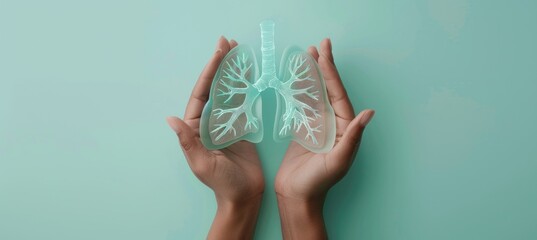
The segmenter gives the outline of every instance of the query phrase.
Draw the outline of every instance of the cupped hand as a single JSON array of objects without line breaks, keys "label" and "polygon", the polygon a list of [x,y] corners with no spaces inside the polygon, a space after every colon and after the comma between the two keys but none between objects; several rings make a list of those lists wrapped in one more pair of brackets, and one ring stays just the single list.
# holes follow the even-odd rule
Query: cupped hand
[{"label": "cupped hand", "polygon": [[311,47],[307,50],[317,61],[325,80],[328,96],[336,117],[336,138],[334,148],[327,153],[313,153],[295,142],[291,142],[283,159],[275,180],[275,189],[278,197],[306,201],[323,201],[327,191],[345,175],[351,166],[359,146],[364,129],[374,114],[374,110],[365,110],[355,116],[354,111],[335,65],[331,47],[331,42],[328,38],[321,42],[319,52],[315,47]]},{"label": "cupped hand", "polygon": [[200,123],[200,118],[205,105],[208,100],[212,81],[220,63],[225,55],[238,44],[234,40],[228,41],[222,36],[218,42],[216,51],[209,62],[204,69],[199,78],[190,97],[184,117],[184,120],[176,117],[168,117],[167,121],[170,126],[178,136],[180,145],[190,167],[193,172],[200,180],[214,191],[218,202],[226,202],[239,203],[248,201],[262,194],[264,190],[264,180],[258,155],[254,144],[244,141],[240,141],[226,148],[218,150],[209,150],[205,148],[201,142],[199,133]]}]

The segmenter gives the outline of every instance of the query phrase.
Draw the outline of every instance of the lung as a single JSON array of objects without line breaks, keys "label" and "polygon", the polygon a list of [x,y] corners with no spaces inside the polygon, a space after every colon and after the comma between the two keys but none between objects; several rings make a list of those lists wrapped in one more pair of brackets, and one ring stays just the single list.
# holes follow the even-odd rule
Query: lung
[{"label": "lung", "polygon": [[276,90],[277,106],[277,111],[274,130],[274,139],[278,141],[290,139],[295,141],[311,151],[318,152],[325,152],[331,149],[335,140],[335,117],[334,112],[330,104],[326,93],[326,89],[322,75],[316,62],[310,54],[297,47],[291,47],[286,50],[282,58],[279,78],[281,82]]},{"label": "lung", "polygon": [[209,149],[220,149],[240,140],[247,140],[256,143],[261,141],[263,137],[263,130],[261,110],[262,101],[260,97],[260,91],[253,85],[259,77],[258,68],[254,52],[252,48],[246,45],[239,45],[231,50],[223,59],[215,75],[211,88],[210,97],[203,110],[200,127],[200,134],[203,144]]},{"label": "lung", "polygon": [[202,114],[200,128],[200,134],[202,142],[208,149],[221,149],[241,140],[257,143],[263,139],[263,131],[261,101],[260,93],[269,88],[273,88],[277,96],[277,112],[273,136],[276,141],[293,140],[309,150],[315,152],[327,152],[333,147],[335,139],[335,116],[327,96],[324,80],[315,59],[305,51],[297,47],[291,47],[286,49],[282,57],[280,70],[278,76],[275,69],[274,23],[270,21],[260,23],[261,29],[262,45],[261,49],[262,61],[261,72],[259,70],[255,54],[252,48],[246,45],[240,45],[232,49],[223,59],[213,80],[210,96]]}]

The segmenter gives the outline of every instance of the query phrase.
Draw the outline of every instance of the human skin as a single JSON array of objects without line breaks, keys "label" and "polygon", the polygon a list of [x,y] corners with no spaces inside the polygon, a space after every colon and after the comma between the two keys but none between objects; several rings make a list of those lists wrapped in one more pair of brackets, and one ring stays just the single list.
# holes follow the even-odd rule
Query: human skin
[{"label": "human skin", "polygon": [[[322,213],[325,198],[329,189],[345,176],[352,164],[361,140],[362,133],[374,114],[374,110],[365,110],[356,116],[335,66],[331,50],[331,43],[328,38],[321,42],[319,51],[313,46],[307,50],[317,61],[325,79],[328,96],[336,116],[336,141],[333,149],[329,153],[317,154],[311,152],[294,142],[290,143],[275,180],[275,184],[281,221],[283,239],[327,239],[327,234]],[[254,144],[244,141],[240,141],[220,150],[207,150],[200,141],[199,128],[201,113],[208,99],[212,81],[222,59],[237,43],[221,37],[218,41],[217,50],[201,74],[189,100],[185,113],[184,120],[176,117],[167,117],[168,124],[178,136],[180,145],[194,175],[214,191],[217,203],[217,211],[208,235],[207,239],[252,239],[253,237],[264,187],[264,180],[258,155]]]},{"label": "human skin", "polygon": [[194,175],[202,182],[213,190],[216,198],[217,206],[216,214],[206,239],[253,239],[264,187],[264,180],[260,162],[255,145],[245,141],[240,141],[220,150],[207,150],[200,141],[199,128],[202,111],[209,97],[210,88],[215,74],[222,59],[233,47],[237,46],[237,42],[221,37],[218,41],[216,51],[202,72],[193,90],[186,108],[184,119],[176,117],[168,117],[166,121],[179,138],[179,144]]},{"label": "human skin", "polygon": [[335,65],[330,39],[324,39],[320,44],[320,51],[315,47],[311,47],[307,50],[317,61],[325,80],[328,96],[336,116],[336,138],[334,148],[327,153],[315,153],[311,152],[295,142],[291,142],[289,146],[276,176],[275,185],[281,222],[282,234],[284,239],[327,239],[327,233],[323,217],[323,207],[328,190],[346,175],[352,164],[360,144],[363,131],[374,115],[374,111],[369,109],[362,111],[356,116],[340,77]]}]

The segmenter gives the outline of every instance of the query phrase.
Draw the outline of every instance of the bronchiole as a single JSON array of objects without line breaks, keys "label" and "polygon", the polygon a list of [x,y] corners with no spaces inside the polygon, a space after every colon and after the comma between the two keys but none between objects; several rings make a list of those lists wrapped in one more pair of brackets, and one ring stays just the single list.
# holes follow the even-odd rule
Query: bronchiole
[{"label": "bronchiole", "polygon": [[[293,83],[304,81],[316,81],[307,74],[310,69],[308,65],[303,71],[298,72],[307,60],[299,55],[291,57],[288,70],[290,74],[291,78],[286,81],[277,87],[278,93],[284,98],[286,110],[282,117],[283,122],[283,126],[280,131],[280,135],[284,135],[292,129],[296,132],[300,131],[300,130],[303,125],[307,132],[306,140],[311,139],[315,145],[318,142],[313,132],[320,132],[319,128],[323,125],[320,125],[314,127],[310,125],[315,119],[321,117],[318,110],[307,104],[299,100],[295,97],[296,95],[303,94],[314,100],[319,100],[319,91],[312,91],[313,85],[304,88],[294,89],[292,87]],[[308,116],[306,112],[310,112],[312,116]]]},{"label": "bronchiole", "polygon": [[[215,124],[215,128],[210,132],[216,134],[217,134],[215,140],[220,140],[225,134],[232,133],[235,137],[237,133],[233,125],[240,115],[245,114],[247,120],[243,130],[246,130],[252,127],[257,128],[258,126],[256,117],[249,110],[253,101],[252,97],[256,98],[258,94],[253,95],[246,93],[253,92],[253,93],[258,92],[252,84],[246,80],[246,74],[252,66],[252,63],[248,64],[247,57],[243,54],[242,56],[238,56],[230,62],[233,63],[226,62],[223,72],[224,73],[223,77],[219,80],[218,84],[221,84],[226,90],[219,88],[217,96],[221,96],[226,97],[224,103],[230,102],[235,95],[245,95],[245,99],[241,105],[237,107],[227,109],[217,108],[213,110],[213,114],[218,119],[226,114],[230,114],[229,120],[224,123]],[[245,85],[242,87],[232,86],[234,85],[232,83]]]},{"label": "bronchiole", "polygon": [[308,149],[315,152],[325,152],[332,147],[335,136],[335,119],[333,111],[328,101],[322,76],[314,59],[307,53],[297,48],[291,48],[287,49],[281,62],[280,75],[276,74],[274,34],[274,23],[270,21],[261,22],[261,72],[258,71],[256,59],[253,50],[244,45],[240,45],[231,50],[224,58],[214,78],[209,100],[206,105],[201,118],[200,133],[203,144],[210,149],[220,149],[240,140],[248,140],[252,142],[258,142],[262,140],[261,102],[260,93],[269,88],[274,89],[277,95],[277,108],[274,136],[275,140],[293,139]]}]

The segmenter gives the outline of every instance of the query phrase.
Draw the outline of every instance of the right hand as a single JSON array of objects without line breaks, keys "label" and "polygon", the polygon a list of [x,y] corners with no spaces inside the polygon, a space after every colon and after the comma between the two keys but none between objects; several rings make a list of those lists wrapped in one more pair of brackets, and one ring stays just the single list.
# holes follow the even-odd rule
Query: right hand
[{"label": "right hand", "polygon": [[211,59],[202,72],[193,90],[186,108],[184,120],[177,117],[168,117],[167,121],[172,130],[177,134],[181,148],[192,171],[198,179],[213,190],[216,196],[218,202],[241,203],[255,197],[261,196],[264,190],[264,180],[260,162],[255,145],[249,142],[244,141],[240,141],[226,148],[219,150],[209,150],[204,147],[200,140],[199,129],[201,115],[204,107],[209,98],[210,88],[215,74],[224,56],[233,48],[238,45],[234,40],[228,41],[222,36],[218,42],[216,51]]}]

